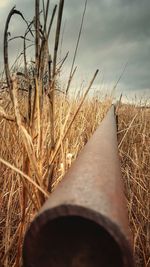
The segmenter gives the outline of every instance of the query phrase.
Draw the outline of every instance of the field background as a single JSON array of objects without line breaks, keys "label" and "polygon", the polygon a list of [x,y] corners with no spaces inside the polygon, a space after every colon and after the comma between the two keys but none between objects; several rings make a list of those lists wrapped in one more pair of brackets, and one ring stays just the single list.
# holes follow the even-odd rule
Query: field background
[{"label": "field background", "polygon": [[[141,108],[131,105],[121,104],[118,110],[119,125],[118,132],[119,153],[120,155],[122,175],[125,188],[125,192],[128,202],[128,210],[130,226],[134,237],[134,251],[136,262],[136,266],[149,266],[149,222],[150,212],[149,207],[150,169],[149,155],[150,139],[150,125],[149,121],[150,111],[148,108]],[[27,189],[32,195],[36,192],[36,187],[31,185],[23,176],[1,163],[0,166],[1,221],[0,236],[0,249],[2,261],[5,266],[20,266],[19,261],[24,234],[28,225],[32,220],[36,214],[41,202],[37,201],[36,207],[32,202],[30,197],[27,193]],[[55,164],[51,187],[55,187],[62,178],[69,167],[89,138],[97,127],[111,105],[111,99],[107,98],[102,102],[94,97],[92,99],[85,101],[80,111],[61,146],[60,150],[55,160]],[[20,131],[14,122],[8,121],[4,118],[1,118],[0,125],[0,142],[1,146],[0,153],[0,157],[4,159],[14,166],[26,173],[31,177],[34,177],[34,172],[26,161],[27,154],[23,145]],[[68,125],[79,104],[78,100],[72,100],[68,103],[65,99],[60,97],[57,101],[59,107],[56,111],[57,116],[55,129],[57,138],[59,139],[59,135],[63,136],[63,127],[67,115],[68,119],[66,126]],[[42,163],[41,159],[37,162],[38,166],[42,165],[42,174],[45,172],[47,164],[47,155],[48,151],[43,146]],[[45,184],[49,185],[49,181],[42,181],[42,188],[46,188],[50,190]],[[47,126],[47,120],[43,124],[44,132],[46,132]],[[8,110],[8,103],[3,102]],[[18,260],[18,265],[15,264]]]}]

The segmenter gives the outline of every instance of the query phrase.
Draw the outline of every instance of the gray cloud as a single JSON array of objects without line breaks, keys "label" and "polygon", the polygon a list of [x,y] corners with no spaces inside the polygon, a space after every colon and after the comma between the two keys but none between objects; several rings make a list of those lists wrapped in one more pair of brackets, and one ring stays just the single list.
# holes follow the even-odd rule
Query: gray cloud
[{"label": "gray cloud", "polygon": [[[121,86],[126,89],[145,89],[150,88],[150,77],[149,73],[150,61],[150,1],[145,0],[141,1],[131,0],[133,1],[109,0],[105,0],[101,1],[95,0],[89,2],[85,22],[84,30],[80,46],[80,50],[77,62],[81,67],[89,72],[97,67],[101,69],[104,75],[106,83],[115,83],[115,81],[121,72],[126,62],[129,62],[124,76],[122,79]],[[66,41],[71,47],[73,34],[71,34],[74,25],[79,26],[79,15],[71,18],[66,31],[69,32],[69,39],[66,33]],[[81,18],[81,9],[77,9]],[[75,7],[75,2],[74,4],[73,10]]]},{"label": "gray cloud", "polygon": [[[120,86],[125,90],[145,90],[150,88],[150,77],[149,73],[150,67],[150,1],[148,0],[94,0],[89,0],[78,54],[76,64],[79,65],[79,71],[78,75],[85,73],[85,77],[93,73],[96,68],[100,68],[105,82],[112,85],[117,79],[126,63],[128,63],[125,73],[121,81]],[[65,7],[63,25],[65,22],[65,29],[62,53],[64,53],[69,50],[70,52],[70,57],[66,65],[66,69],[68,69],[72,59],[84,5],[84,0],[65,0]],[[34,3],[28,0],[16,1],[12,1],[8,0],[9,4],[5,8],[1,8],[0,13],[1,20],[5,22],[6,15],[15,2],[17,7],[17,8],[23,11],[28,20],[33,17],[34,7]],[[12,25],[12,30],[18,33],[21,32],[23,25],[17,17]],[[14,44],[11,49],[11,55],[15,55],[16,49],[16,45]],[[2,37],[4,24],[0,26],[0,33]],[[51,6],[58,1],[51,1]],[[101,77],[96,81],[100,84]],[[0,53],[0,61],[2,57],[2,50]],[[2,39],[0,42],[0,48],[2,45]],[[18,44],[17,49],[21,46]]]},{"label": "gray cloud", "polygon": [[[8,4],[3,7],[5,8],[0,8],[0,37],[1,35],[0,44],[0,63],[2,66],[3,62],[3,39],[5,23],[9,12],[13,6],[16,6],[16,9],[22,12],[26,19],[30,21],[33,16],[34,9],[34,5],[33,4],[32,5],[30,0],[21,1],[17,0],[8,0],[7,3]],[[23,35],[24,31],[25,33],[26,26],[20,16],[16,15],[12,18],[9,28],[9,30],[11,34],[10,38],[11,37],[19,35]],[[21,52],[23,47],[23,41],[18,39],[17,41],[13,41],[10,43],[9,44],[9,48],[10,62],[13,63],[16,58],[20,52]]]}]

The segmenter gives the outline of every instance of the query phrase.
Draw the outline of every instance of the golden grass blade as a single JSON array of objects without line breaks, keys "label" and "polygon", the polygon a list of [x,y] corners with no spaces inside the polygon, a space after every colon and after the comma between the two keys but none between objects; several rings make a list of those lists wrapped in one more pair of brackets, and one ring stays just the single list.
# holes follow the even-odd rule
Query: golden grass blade
[{"label": "golden grass blade", "polygon": [[29,134],[25,128],[22,123],[21,114],[20,116],[19,106],[17,98],[17,91],[18,87],[17,85],[17,81],[15,77],[14,76],[12,80],[13,84],[13,91],[12,89],[13,100],[15,112],[16,119],[18,127],[21,133],[23,143],[24,143],[28,156],[33,167],[36,175],[37,180],[39,185],[42,186],[41,176],[39,172],[37,162],[33,145],[31,136]]},{"label": "golden grass blade", "polygon": [[36,155],[37,153],[37,158],[39,158],[40,149],[41,141],[41,117],[40,110],[41,112],[40,107],[40,96],[39,91],[40,89],[38,85],[38,81],[36,78],[36,105],[37,115],[36,113],[37,117],[37,128],[36,126],[37,132],[37,151]]},{"label": "golden grass blade", "polygon": [[85,92],[85,93],[81,101],[74,114],[72,120],[71,120],[67,129],[63,137],[61,138],[60,139],[55,150],[53,155],[50,161],[50,165],[52,164],[61,146],[61,142],[63,142],[66,137],[66,136],[68,133],[77,115],[86,97],[89,91],[90,90],[93,83],[95,79],[96,78],[99,71],[100,70],[96,70],[96,71],[86,91]]},{"label": "golden grass blade", "polygon": [[3,163],[3,164],[11,169],[22,176],[29,182],[33,185],[41,192],[47,197],[50,195],[35,182],[31,179],[33,178],[31,178],[16,167],[12,165],[7,161],[6,161],[0,157],[0,162]]},{"label": "golden grass blade", "polygon": [[126,136],[129,131],[137,116],[137,115],[136,113],[129,125],[123,137],[118,146],[118,148],[120,148],[122,144],[125,139]]},{"label": "golden grass blade", "polygon": [[15,121],[14,117],[7,114],[6,113],[4,109],[2,109],[4,108],[0,106],[0,117],[1,117],[7,120],[8,121],[15,122]]}]

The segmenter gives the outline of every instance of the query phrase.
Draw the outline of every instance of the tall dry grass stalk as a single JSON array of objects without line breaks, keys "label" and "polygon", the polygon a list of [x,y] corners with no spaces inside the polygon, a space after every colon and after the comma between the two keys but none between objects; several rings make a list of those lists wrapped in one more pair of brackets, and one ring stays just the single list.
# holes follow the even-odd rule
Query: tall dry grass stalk
[{"label": "tall dry grass stalk", "polygon": [[[17,267],[21,266],[21,254],[24,235],[28,226],[45,200],[55,188],[79,153],[101,121],[112,104],[112,97],[108,97],[102,102],[98,96],[87,99],[87,95],[93,84],[98,73],[98,69],[83,93],[79,92],[78,98],[69,97],[64,90],[60,89],[58,77],[68,54],[57,64],[57,58],[62,20],[64,1],[60,0],[57,13],[57,5],[54,6],[50,20],[48,15],[50,7],[50,0],[43,2],[43,12],[44,24],[41,28],[41,20],[40,1],[35,1],[35,17],[28,25],[23,39],[24,49],[23,54],[24,66],[14,76],[9,65],[8,54],[8,28],[12,16],[18,14],[25,20],[22,14],[14,8],[10,12],[6,23],[4,41],[4,58],[6,79],[5,90],[0,92],[0,102],[0,214],[0,265],[6,267],[10,266]],[[132,231],[134,235],[134,250],[137,266],[148,266],[150,262],[149,255],[149,229],[148,222],[150,218],[149,209],[149,166],[150,126],[149,121],[150,109],[120,104],[118,111],[118,135],[120,156],[122,164],[122,173],[126,189],[125,191],[128,201],[129,218]],[[35,40],[35,62],[27,62],[27,40],[28,34]],[[53,55],[49,50],[50,33],[54,24],[54,17],[57,16]],[[87,1],[86,1],[76,48],[77,51],[81,34]],[[68,89],[76,70],[72,67],[67,85]],[[74,66],[76,50],[72,65]]]},{"label": "tall dry grass stalk", "polygon": [[134,249],[136,264],[136,266],[150,266],[150,199],[150,150],[149,152],[150,144],[150,108],[140,108],[133,105],[121,105],[119,112],[119,131],[118,136],[119,146],[119,150],[121,162],[123,180],[125,185],[125,191],[128,202],[129,221],[134,237]]}]

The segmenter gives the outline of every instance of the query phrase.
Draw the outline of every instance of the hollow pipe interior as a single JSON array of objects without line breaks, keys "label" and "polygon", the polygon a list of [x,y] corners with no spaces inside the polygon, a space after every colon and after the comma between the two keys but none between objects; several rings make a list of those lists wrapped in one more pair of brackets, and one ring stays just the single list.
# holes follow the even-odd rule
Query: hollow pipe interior
[{"label": "hollow pipe interior", "polygon": [[104,267],[108,266],[115,267],[119,267],[123,266],[123,262],[120,248],[116,242],[108,232],[103,228],[94,222],[88,219],[83,218],[79,216],[68,216],[64,217],[60,217],[48,222],[41,230],[37,236],[34,242],[34,250],[32,254],[34,261],[30,267],[34,266],[39,267]]}]

